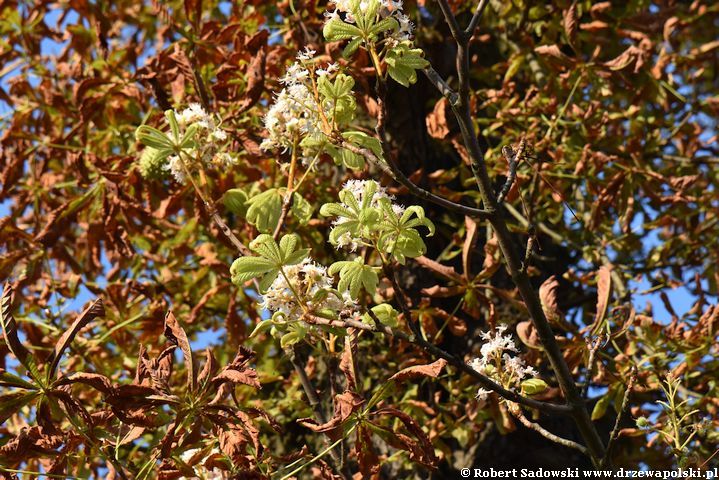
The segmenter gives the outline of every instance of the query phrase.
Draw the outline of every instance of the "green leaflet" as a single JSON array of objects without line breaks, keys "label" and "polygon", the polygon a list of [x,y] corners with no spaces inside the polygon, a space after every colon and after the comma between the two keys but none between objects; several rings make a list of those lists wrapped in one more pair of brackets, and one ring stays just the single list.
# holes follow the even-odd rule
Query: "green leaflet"
[{"label": "green leaflet", "polygon": [[424,226],[429,230],[428,236],[433,236],[435,229],[434,224],[425,216],[423,208],[418,206],[408,207],[400,216],[393,210],[390,201],[384,198],[380,203],[384,216],[384,220],[379,226],[380,234],[377,246],[382,250],[392,254],[400,264],[404,264],[407,257],[414,258],[423,255],[426,251],[426,245],[415,227]]},{"label": "green leaflet", "polygon": [[[391,305],[384,303],[371,307],[371,310],[383,325],[393,328],[398,325],[398,313]],[[369,314],[365,313],[362,318],[365,323],[373,324],[374,322]]]},{"label": "green leaflet", "polygon": [[340,261],[334,263],[329,267],[328,272],[333,275],[339,272],[340,280],[338,284],[338,291],[341,293],[348,291],[353,299],[358,299],[360,289],[364,288],[370,295],[374,295],[378,282],[377,268],[366,265],[361,257],[357,257],[354,261]]},{"label": "green leaflet", "polygon": [[296,218],[300,225],[306,225],[312,217],[313,212],[314,208],[311,203],[306,200],[299,193],[295,192],[293,195],[293,201],[291,209],[292,215]]},{"label": "green leaflet", "polygon": [[261,292],[267,290],[279,273],[282,267],[299,263],[307,257],[310,249],[298,248],[300,243],[298,235],[292,234],[283,236],[278,244],[270,235],[261,234],[249,246],[251,250],[259,255],[259,257],[244,256],[235,260],[230,269],[232,282],[240,287],[247,281],[258,277]]},{"label": "green leaflet", "polygon": [[335,18],[326,23],[323,28],[323,34],[326,40],[331,42],[354,38],[355,37],[361,37],[363,33],[357,26],[343,22],[342,20]]},{"label": "green leaflet", "polygon": [[225,192],[222,198],[223,203],[226,209],[233,213],[243,216],[245,216],[247,209],[246,203],[249,197],[247,192],[242,189],[230,189]]},{"label": "green leaflet", "polygon": [[281,190],[273,188],[252,197],[247,200],[245,204],[248,208],[246,214],[247,220],[257,228],[261,232],[266,233],[274,231],[279,221],[281,215],[283,196]]},{"label": "green leaflet", "polygon": [[541,393],[547,390],[548,386],[544,380],[537,378],[533,378],[525,380],[521,383],[521,388],[524,393],[528,395],[533,395]]},{"label": "green leaflet", "polygon": [[392,78],[403,86],[407,87],[416,82],[417,78],[416,70],[423,69],[429,65],[429,62],[423,58],[421,49],[413,48],[411,42],[406,41],[400,43],[388,51],[385,57],[385,61],[388,66],[388,73]]},{"label": "green leaflet", "polygon": [[356,107],[356,101],[352,91],[355,82],[353,78],[345,74],[340,73],[335,77],[334,81],[329,79],[327,75],[318,77],[317,85],[318,91],[322,96],[325,101],[324,104],[330,104],[331,118],[337,126],[342,126],[348,123],[354,118]]}]

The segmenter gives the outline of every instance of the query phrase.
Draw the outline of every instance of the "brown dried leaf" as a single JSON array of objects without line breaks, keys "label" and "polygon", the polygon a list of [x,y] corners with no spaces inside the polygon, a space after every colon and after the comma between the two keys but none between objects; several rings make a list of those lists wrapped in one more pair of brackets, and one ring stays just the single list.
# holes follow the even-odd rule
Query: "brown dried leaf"
[{"label": "brown dried leaf", "polygon": [[531,348],[537,349],[541,348],[541,342],[539,339],[538,334],[534,326],[531,321],[527,320],[518,323],[516,329],[518,335],[521,341],[527,346]]},{"label": "brown dried leaf", "polygon": [[427,129],[430,136],[437,139],[444,139],[450,132],[448,122],[447,111],[449,107],[449,103],[447,99],[443,97],[438,101],[436,103],[433,110],[426,118]]},{"label": "brown dried leaf", "polygon": [[577,21],[577,5],[575,0],[568,9],[564,11],[563,16],[563,24],[566,35],[568,40],[570,44],[573,44],[577,29],[578,22]]},{"label": "brown dried leaf", "polygon": [[350,329],[350,334],[345,336],[345,343],[339,367],[344,374],[347,380],[347,389],[349,390],[356,391],[357,387],[357,378],[355,369],[354,354],[356,353],[357,345],[357,338],[355,329]]},{"label": "brown dried leaf", "polygon": [[318,424],[317,421],[311,418],[299,419],[298,422],[315,432],[331,432],[335,430],[354,412],[365,402],[361,396],[354,392],[346,391],[335,396],[334,409],[334,415],[329,421],[323,424]]},{"label": "brown dried leaf", "polygon": [[13,292],[13,286],[7,281],[4,286],[0,309],[0,323],[2,323],[2,329],[7,347],[22,365],[29,369],[28,362],[33,359],[27,349],[23,346],[18,337],[17,323],[11,312]]},{"label": "brown dried leaf", "polygon": [[191,390],[195,390],[194,366],[191,348],[186,333],[177,320],[171,310],[167,312],[165,319],[164,336],[173,344],[180,347],[184,357],[187,371],[187,385]]},{"label": "brown dried leaf", "polygon": [[559,285],[559,284],[555,276],[551,276],[541,284],[539,291],[539,296],[545,315],[550,322],[555,322],[559,320],[561,316],[561,314],[558,307],[556,291]]},{"label": "brown dried leaf", "polygon": [[611,272],[611,268],[605,265],[601,267],[597,273],[597,289],[598,295],[596,309],[596,314],[592,330],[595,334],[600,330],[606,316],[612,291]]},{"label": "brown dried leaf", "polygon": [[377,410],[372,414],[380,416],[385,415],[399,419],[405,427],[414,437],[416,441],[406,435],[397,432],[393,432],[396,437],[404,446],[408,452],[411,459],[431,468],[435,467],[439,460],[435,454],[432,444],[428,436],[414,419],[405,413],[395,408],[390,407],[386,407]]},{"label": "brown dried leaf", "polygon": [[78,383],[82,383],[88,385],[97,390],[105,394],[109,394],[113,389],[112,382],[105,376],[100,374],[94,373],[77,372],[69,376],[60,379],[53,384],[56,387]]},{"label": "brown dried leaf", "polygon": [[398,382],[411,378],[420,377],[425,376],[423,377],[437,378],[443,368],[446,366],[447,362],[445,359],[439,359],[432,363],[425,365],[418,365],[406,368],[392,375],[389,380],[394,380]]},{"label": "brown dried leaf", "polygon": [[65,350],[70,344],[79,331],[94,319],[105,315],[105,311],[102,299],[99,298],[86,308],[67,330],[63,334],[57,344],[52,354],[48,359],[50,363],[48,378],[54,378],[61,357]]}]

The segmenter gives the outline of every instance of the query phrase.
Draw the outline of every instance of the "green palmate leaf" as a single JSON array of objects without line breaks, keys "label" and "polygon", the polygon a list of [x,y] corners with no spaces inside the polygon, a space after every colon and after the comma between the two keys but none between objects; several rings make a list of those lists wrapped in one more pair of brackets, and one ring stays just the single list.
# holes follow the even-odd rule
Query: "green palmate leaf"
[{"label": "green palmate leaf", "polygon": [[266,291],[279,273],[282,267],[299,263],[307,257],[309,249],[298,248],[300,238],[293,234],[286,235],[281,238],[279,244],[269,234],[261,234],[250,245],[250,249],[261,256],[257,257],[244,256],[235,260],[230,269],[233,283],[241,287],[245,282],[254,278],[259,278],[260,291]]},{"label": "green palmate leaf", "polygon": [[247,220],[257,228],[261,232],[272,232],[276,227],[281,215],[283,195],[280,189],[270,189],[248,199],[245,203],[248,208],[246,214]]},{"label": "green palmate leaf", "polygon": [[[371,310],[383,325],[393,328],[398,325],[398,312],[389,304],[384,303],[372,307]],[[365,323],[373,323],[373,320],[367,312],[362,318]]]},{"label": "green palmate leaf", "polygon": [[521,388],[524,393],[528,395],[533,395],[541,393],[548,389],[548,385],[544,380],[535,378],[524,380],[521,384]]},{"label": "green palmate leaf", "polygon": [[342,54],[343,58],[348,59],[356,52],[364,40],[360,37],[356,37],[349,41],[343,50]]},{"label": "green palmate leaf", "polygon": [[379,248],[393,255],[401,265],[405,263],[407,257],[414,258],[423,255],[426,251],[426,245],[415,227],[424,226],[429,230],[429,236],[433,235],[435,230],[434,224],[426,218],[422,207],[416,206],[408,207],[400,216],[393,210],[389,200],[383,199],[380,203],[385,219],[379,226],[381,232],[378,243]]},{"label": "green palmate leaf", "polygon": [[362,288],[371,295],[375,293],[379,279],[377,273],[378,268],[365,265],[362,257],[358,257],[353,261],[342,261],[336,262],[330,266],[328,272],[333,275],[339,272],[340,278],[338,285],[338,292],[343,293],[348,290],[352,299],[358,299],[360,289]]},{"label": "green palmate leaf", "polygon": [[344,74],[338,74],[333,81],[327,75],[319,77],[317,84],[318,91],[322,96],[325,104],[329,103],[329,109],[331,113],[331,119],[338,125],[345,125],[353,119],[356,108],[356,102],[352,90],[355,83],[353,78]]},{"label": "green palmate leaf", "polygon": [[378,35],[386,31],[391,30],[395,31],[399,29],[399,23],[393,17],[388,17],[376,23],[372,28],[369,29],[369,35]]},{"label": "green palmate leaf", "polygon": [[276,267],[280,267],[282,264],[283,256],[279,246],[271,235],[265,234],[261,234],[251,242],[249,246],[251,250],[257,253],[261,256],[272,261]]},{"label": "green palmate leaf", "polygon": [[311,203],[309,203],[303,196],[296,192],[293,195],[293,201],[291,209],[292,214],[298,221],[303,226],[307,224],[311,220],[314,209]]},{"label": "green palmate leaf", "polygon": [[336,17],[326,22],[323,28],[323,34],[326,40],[331,42],[349,39],[362,36],[362,31],[356,26],[345,22]]},{"label": "green palmate leaf", "polygon": [[246,203],[249,197],[246,191],[242,189],[231,189],[226,191],[222,198],[223,203],[226,209],[233,213],[244,216],[247,210]]},{"label": "green palmate leaf", "polygon": [[428,66],[429,62],[423,58],[421,49],[412,48],[411,42],[404,41],[400,43],[388,51],[385,57],[385,61],[388,66],[388,73],[397,82],[406,87],[416,82],[417,78],[417,70],[422,69]]},{"label": "green palmate leaf", "polygon": [[158,129],[147,125],[142,125],[136,129],[136,139],[144,145],[150,147],[163,151],[169,150],[171,153],[174,147],[174,144],[170,138]]}]

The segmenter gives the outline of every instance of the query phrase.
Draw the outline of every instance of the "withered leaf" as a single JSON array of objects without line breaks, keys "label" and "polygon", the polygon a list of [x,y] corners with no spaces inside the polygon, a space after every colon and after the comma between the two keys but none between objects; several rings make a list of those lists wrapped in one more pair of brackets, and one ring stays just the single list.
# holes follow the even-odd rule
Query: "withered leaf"
[{"label": "withered leaf", "polygon": [[105,311],[102,299],[97,299],[91,305],[87,307],[73,323],[63,334],[55,347],[54,351],[48,359],[50,366],[48,372],[47,377],[51,379],[55,377],[56,370],[63,353],[68,347],[79,331],[94,319],[105,315]]},{"label": "withered leaf", "polygon": [[165,323],[164,334],[171,343],[180,347],[184,357],[187,374],[187,384],[189,389],[194,390],[195,388],[194,365],[190,343],[184,330],[180,325],[172,311],[168,311],[165,318]]},{"label": "withered leaf", "polygon": [[329,421],[323,424],[318,424],[316,420],[311,418],[299,419],[298,422],[315,432],[331,432],[335,433],[339,426],[354,412],[364,403],[363,397],[354,392],[346,391],[335,396],[334,407],[334,415]]},{"label": "withered leaf", "polygon": [[592,331],[595,335],[601,331],[607,312],[612,291],[611,273],[611,269],[605,265],[600,268],[597,273],[597,295],[596,316],[592,327]]},{"label": "withered leaf", "polygon": [[394,380],[398,382],[411,378],[420,377],[424,377],[437,378],[448,362],[444,359],[439,359],[432,363],[425,365],[418,365],[406,368],[392,375],[389,380]]},{"label": "withered leaf", "polygon": [[9,282],[5,282],[0,308],[0,316],[5,342],[8,348],[21,364],[32,371],[30,361],[34,367],[34,362],[28,350],[23,346],[18,337],[17,323],[11,312],[12,302],[13,288]]}]

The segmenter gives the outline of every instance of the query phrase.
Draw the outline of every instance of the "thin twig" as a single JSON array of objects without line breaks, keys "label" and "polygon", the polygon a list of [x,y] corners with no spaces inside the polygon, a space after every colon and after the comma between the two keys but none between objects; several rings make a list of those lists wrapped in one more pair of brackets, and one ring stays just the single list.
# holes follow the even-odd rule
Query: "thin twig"
[{"label": "thin twig", "polygon": [[553,442],[566,447],[575,449],[586,455],[588,453],[587,448],[571,440],[560,437],[548,431],[538,424],[529,420],[524,414],[518,406],[514,407],[510,406],[509,411],[526,427],[537,432],[545,438]]},{"label": "thin twig", "polygon": [[390,161],[386,163],[376,156],[369,148],[358,147],[342,138],[338,138],[335,143],[356,154],[360,155],[382,170],[382,172],[389,176],[408,189],[410,193],[417,197],[463,215],[478,219],[486,219],[493,213],[489,211],[467,206],[454,202],[434,194],[420,187],[412,182],[397,166],[395,162]]},{"label": "thin twig", "polygon": [[632,366],[628,383],[623,397],[622,404],[617,415],[614,426],[611,432],[607,445],[605,454],[600,463],[600,467],[603,467],[608,464],[612,448],[618,436],[621,422],[628,407],[629,403],[629,398],[632,392],[638,374],[636,366]]},{"label": "thin twig", "polygon": [[518,160],[521,158],[524,153],[525,145],[526,143],[524,139],[521,139],[516,153],[511,147],[507,146],[502,148],[502,152],[509,165],[509,171],[505,182],[497,196],[497,203],[500,204],[504,201],[512,186],[515,181],[516,177]]},{"label": "thin twig", "polygon": [[456,18],[452,12],[449,3],[445,0],[438,0],[439,5],[442,12],[448,25],[453,38],[458,41],[462,39],[464,33],[459,26]]},{"label": "thin twig", "polygon": [[588,360],[586,367],[587,371],[586,372],[587,377],[583,392],[583,396],[586,397],[587,396],[589,387],[591,383],[591,379],[593,374],[593,369],[595,361],[596,354],[599,348],[604,341],[604,335],[601,335],[592,340],[590,339],[586,340],[589,352]]},{"label": "thin twig", "polygon": [[473,378],[483,386],[494,391],[502,397],[508,400],[546,413],[561,414],[571,414],[571,408],[565,405],[554,404],[535,400],[503,387],[471,367],[461,359],[429,342],[413,335],[411,336],[399,330],[393,329],[383,324],[370,308],[366,312],[377,325],[373,326],[350,319],[344,320],[347,325],[358,329],[381,333],[396,337],[418,346],[435,357],[442,358],[452,365]]},{"label": "thin twig", "polygon": [[458,95],[431,65],[425,68],[423,72],[428,79],[449,102],[450,106],[455,106],[458,101]]},{"label": "thin twig", "polygon": [[273,233],[273,237],[276,241],[282,229],[292,203],[294,191],[294,180],[296,172],[297,158],[298,139],[295,138],[292,149],[289,173],[288,172],[287,187],[283,200],[279,220]]},{"label": "thin twig", "polygon": [[489,378],[471,367],[454,355],[414,335],[409,335],[402,331],[383,324],[371,309],[367,309],[366,313],[374,320],[375,326],[349,318],[339,320],[329,319],[310,314],[303,315],[302,320],[309,324],[330,326],[340,328],[354,328],[358,330],[381,334],[391,337],[396,337],[420,347],[429,353],[436,357],[445,359],[450,364],[471,376],[485,387],[491,389],[507,400],[548,413],[568,414],[571,410],[568,406],[539,401],[521,395],[513,391],[506,389]]},{"label": "thin twig", "polygon": [[474,33],[478,25],[482,18],[484,11],[488,4],[488,0],[481,0],[478,4],[474,14],[468,26],[465,31],[465,35],[467,35],[471,37]]}]

